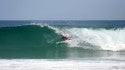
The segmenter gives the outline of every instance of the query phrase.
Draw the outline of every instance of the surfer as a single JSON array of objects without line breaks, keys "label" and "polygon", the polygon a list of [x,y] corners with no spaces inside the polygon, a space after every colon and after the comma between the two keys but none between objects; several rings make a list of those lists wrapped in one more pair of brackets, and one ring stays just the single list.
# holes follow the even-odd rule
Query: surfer
[{"label": "surfer", "polygon": [[62,40],[66,41],[64,40],[70,40],[69,37],[63,34],[61,34],[61,35]]}]

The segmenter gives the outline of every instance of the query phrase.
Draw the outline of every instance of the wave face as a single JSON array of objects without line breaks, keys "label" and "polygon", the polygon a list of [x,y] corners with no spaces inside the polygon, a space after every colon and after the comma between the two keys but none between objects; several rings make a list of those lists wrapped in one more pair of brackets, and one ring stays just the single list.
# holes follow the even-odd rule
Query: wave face
[{"label": "wave face", "polygon": [[12,44],[12,47],[18,45],[24,46],[28,45],[31,46],[29,45],[33,45],[37,46],[38,45],[47,46],[47,44],[53,44],[60,39],[58,39],[59,37],[59,35],[55,33],[56,32],[52,29],[46,26],[40,27],[42,26],[34,25],[25,25],[25,26],[9,27],[5,27],[0,29],[0,45],[9,46],[7,45],[11,46]]},{"label": "wave face", "polygon": [[[46,26],[40,27],[42,26],[34,25],[27,25],[23,26],[11,27],[6,27],[0,28],[0,56],[3,57],[12,57],[10,56],[15,57],[15,56],[18,57],[26,57],[24,56],[29,57],[27,56],[31,57],[35,57],[35,56],[38,57],[37,55],[44,55],[41,57],[47,57],[47,54],[50,54],[56,52],[57,48],[58,49],[56,42],[60,41],[60,37],[57,33],[56,34],[54,30]],[[61,50],[60,48],[59,50]],[[32,56],[33,54],[34,56]],[[49,57],[51,57],[50,55]]]},{"label": "wave face", "polygon": [[[124,54],[125,46],[125,29],[123,28],[113,28],[109,29],[103,28],[94,28],[76,27],[71,27],[65,25],[63,26],[57,25],[55,26],[38,24],[36,23],[32,23],[34,24],[17,26],[5,27],[1,27],[0,30],[0,58],[61,58],[80,57],[92,57],[113,56],[117,53],[118,56],[120,56]],[[69,36],[70,40],[63,41],[61,37],[61,34],[64,34]],[[119,52],[112,52],[114,51],[121,51]],[[121,52],[122,51],[124,52]],[[115,56],[116,58],[116,55]]]}]

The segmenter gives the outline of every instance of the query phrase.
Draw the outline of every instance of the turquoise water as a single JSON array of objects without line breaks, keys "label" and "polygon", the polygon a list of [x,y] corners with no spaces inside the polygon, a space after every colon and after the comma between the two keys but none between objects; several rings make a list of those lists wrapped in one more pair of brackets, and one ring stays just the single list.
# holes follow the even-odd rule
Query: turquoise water
[{"label": "turquoise water", "polygon": [[[78,58],[104,57],[114,56],[115,58],[114,54],[121,57],[124,57],[125,43],[125,36],[124,38],[125,32],[125,28],[124,30],[125,25],[125,21],[1,21],[0,24],[1,25],[0,30],[0,58],[45,58],[49,59],[58,58]],[[61,33],[68,34],[71,39],[72,40],[67,41],[63,41],[61,37]]]},{"label": "turquoise water", "polygon": [[[62,70],[66,69],[67,70],[77,69],[81,70],[86,69],[93,69],[93,68],[98,70],[101,69],[105,70],[110,69],[118,69],[123,70],[125,69],[124,65],[125,59],[125,21],[0,21],[0,66],[2,70],[6,70],[5,66],[7,66],[7,69],[13,70],[14,69],[20,68],[25,70],[26,69],[30,70],[32,67],[30,66],[33,66],[35,70],[44,69],[44,66],[41,69],[41,65],[44,65],[49,67],[45,67],[45,70],[52,69],[60,69],[62,66]],[[68,36],[70,40],[63,41],[61,37],[61,34]],[[31,64],[27,62],[32,62],[32,64]],[[29,67],[25,69],[25,66]],[[61,65],[63,64],[68,64],[66,65]],[[107,64],[109,65],[105,66],[103,66]],[[120,64],[118,66],[117,62],[118,63]],[[9,62],[9,65],[5,65],[8,64]],[[50,65],[50,66],[47,65],[51,64]],[[25,65],[26,64],[27,64],[29,65]]]}]

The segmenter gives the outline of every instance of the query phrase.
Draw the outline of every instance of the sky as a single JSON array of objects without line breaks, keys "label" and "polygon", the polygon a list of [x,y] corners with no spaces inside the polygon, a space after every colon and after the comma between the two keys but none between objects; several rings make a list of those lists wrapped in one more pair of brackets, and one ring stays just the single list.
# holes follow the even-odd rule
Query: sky
[{"label": "sky", "polygon": [[0,0],[0,20],[125,20],[125,0]]}]

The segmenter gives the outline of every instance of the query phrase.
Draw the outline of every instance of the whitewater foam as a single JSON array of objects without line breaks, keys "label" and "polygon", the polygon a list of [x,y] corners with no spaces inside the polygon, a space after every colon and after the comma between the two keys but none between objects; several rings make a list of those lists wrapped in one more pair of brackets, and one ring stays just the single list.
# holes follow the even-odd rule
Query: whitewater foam
[{"label": "whitewater foam", "polygon": [[71,36],[72,40],[73,43],[69,42],[69,41],[67,42],[73,46],[72,44],[76,43],[75,44],[75,46],[84,47],[82,48],[88,49],[105,50],[118,51],[125,50],[125,29],[115,29],[117,30],[113,29],[108,29],[110,30],[104,29],[98,29],[82,28],[66,28],[68,29],[63,29],[63,31]]},{"label": "whitewater foam", "polygon": [[94,70],[92,69],[97,70],[101,70],[99,69],[104,70],[112,70],[117,69],[124,70],[125,68],[124,64],[125,66],[125,63],[124,62],[108,61],[92,61],[88,60],[84,61],[83,59],[83,61],[79,60],[50,60],[34,59],[19,59],[5,60],[1,59],[0,62],[0,70],[87,70],[85,69],[90,70]]}]

